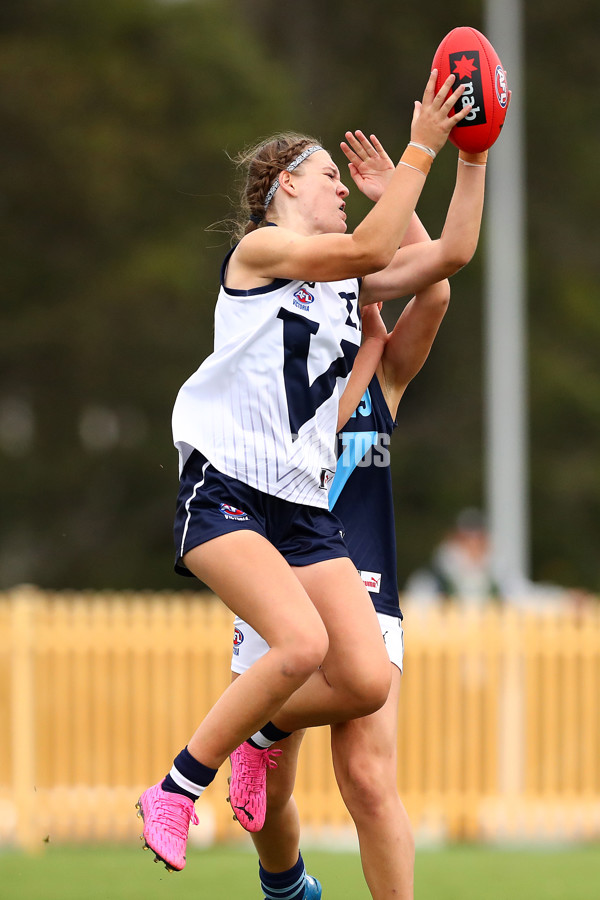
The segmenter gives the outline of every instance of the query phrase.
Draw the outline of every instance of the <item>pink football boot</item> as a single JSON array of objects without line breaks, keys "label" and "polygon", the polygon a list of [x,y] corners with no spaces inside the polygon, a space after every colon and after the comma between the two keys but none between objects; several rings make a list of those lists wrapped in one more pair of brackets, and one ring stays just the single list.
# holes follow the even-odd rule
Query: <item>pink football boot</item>
[{"label": "pink football boot", "polygon": [[254,747],[246,741],[239,746],[230,756],[232,772],[229,782],[229,800],[236,818],[245,830],[252,832],[259,832],[264,824],[266,812],[266,780],[268,768],[276,768],[277,764],[273,757],[281,755],[281,749],[260,749]]},{"label": "pink football boot", "polygon": [[164,791],[160,782],[142,793],[136,805],[138,816],[144,820],[144,826],[142,838],[145,842],[144,849],[150,848],[155,854],[155,862],[163,861],[168,871],[181,871],[186,865],[186,848],[190,821],[194,824],[199,824],[192,800],[181,794]]}]

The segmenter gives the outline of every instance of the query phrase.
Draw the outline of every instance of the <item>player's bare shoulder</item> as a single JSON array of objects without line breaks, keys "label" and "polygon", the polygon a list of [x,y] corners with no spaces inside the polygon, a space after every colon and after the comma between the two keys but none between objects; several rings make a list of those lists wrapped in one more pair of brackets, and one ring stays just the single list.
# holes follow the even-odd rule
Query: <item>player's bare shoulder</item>
[{"label": "player's bare shoulder", "polygon": [[240,290],[248,290],[268,284],[273,279],[268,273],[267,266],[271,247],[275,236],[271,233],[276,231],[276,228],[261,228],[253,231],[243,237],[233,251],[229,259],[225,276],[225,287]]},{"label": "player's bare shoulder", "polygon": [[298,237],[288,229],[279,227],[267,226],[257,229],[244,236],[234,250],[229,260],[225,280],[225,286],[229,288],[248,290],[257,287],[262,287],[268,284],[279,275],[278,266],[287,249],[291,237]]}]

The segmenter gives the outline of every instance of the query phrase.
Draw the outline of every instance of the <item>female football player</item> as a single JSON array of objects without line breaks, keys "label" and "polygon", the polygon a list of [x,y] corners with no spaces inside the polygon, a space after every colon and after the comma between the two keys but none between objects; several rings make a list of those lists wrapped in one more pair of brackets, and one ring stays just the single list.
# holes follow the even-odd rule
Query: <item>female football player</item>
[{"label": "female football player", "polygon": [[[378,618],[390,662],[391,686],[385,705],[371,715],[331,725],[331,744],[336,777],[344,800],[356,826],[365,878],[373,900],[413,900],[414,842],[410,822],[397,789],[397,724],[404,645],[396,572],[396,545],[391,479],[387,447],[395,425],[396,409],[408,384],[424,364],[448,305],[451,287],[446,279],[419,291],[406,306],[389,336],[379,316],[365,316],[377,307],[366,307],[362,331],[371,343],[369,353],[375,374],[357,406],[354,399],[361,388],[360,378],[343,393],[340,406],[341,426],[350,409],[354,410],[338,436],[338,466],[329,494],[330,506],[342,523],[349,552],[370,594]],[[320,900],[321,887],[317,879],[307,874],[299,847],[299,817],[292,794],[302,730],[275,745],[283,751],[276,771],[268,772],[268,800],[265,826],[252,836],[259,856],[259,875],[263,896],[269,900]],[[460,241],[466,257],[476,249],[483,205],[486,153],[475,156],[460,153],[458,178],[466,177],[479,184],[479,201],[468,219],[454,218],[458,208],[462,209],[460,180],[439,242],[432,242],[415,214],[402,244],[425,243],[411,252],[453,255],[452,242]],[[369,197],[377,199],[376,179],[386,180],[394,166],[379,142],[358,132],[342,144],[356,182],[361,185],[370,184]],[[232,670],[239,675],[267,650],[264,640],[245,623],[236,618]],[[362,371],[362,388],[369,382],[369,368]]]},{"label": "female football player", "polygon": [[[215,317],[215,350],[179,391],[173,414],[173,436],[180,455],[180,488],[175,526],[178,571],[197,577],[268,641],[269,650],[222,694],[175,760],[168,776],[142,794],[138,802],[146,843],[170,869],[183,869],[189,823],[195,818],[194,805],[228,755],[242,745],[229,791],[237,816],[247,828],[257,830],[264,823],[266,768],[273,764],[270,745],[301,727],[345,721],[372,713],[386,702],[390,683],[389,664],[372,604],[342,539],[340,522],[328,508],[327,492],[335,471],[335,444],[339,399],[360,343],[359,293],[362,305],[403,295],[408,284],[430,283],[435,261],[401,255],[400,247],[433,160],[466,110],[451,114],[463,90],[452,91],[453,75],[435,93],[435,69],[413,114],[410,142],[377,203],[352,234],[347,233],[345,206],[348,192],[330,155],[313,138],[288,134],[263,143],[248,157],[242,211],[246,224],[243,235],[224,260]],[[440,278],[446,277],[448,261],[439,261]]]}]

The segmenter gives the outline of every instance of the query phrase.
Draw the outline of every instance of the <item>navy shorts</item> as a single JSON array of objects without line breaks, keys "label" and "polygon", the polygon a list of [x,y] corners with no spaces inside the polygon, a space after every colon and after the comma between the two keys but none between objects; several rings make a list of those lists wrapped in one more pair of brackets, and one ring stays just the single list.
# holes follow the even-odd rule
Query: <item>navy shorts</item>
[{"label": "navy shorts", "polygon": [[181,559],[189,550],[218,536],[242,530],[254,531],[267,539],[292,566],[303,566],[330,559],[350,556],[343,538],[343,527],[339,519],[327,509],[298,504],[272,496],[219,472],[195,449],[186,463],[181,475],[174,527],[174,536],[176,552],[175,571],[182,575],[193,576]]}]

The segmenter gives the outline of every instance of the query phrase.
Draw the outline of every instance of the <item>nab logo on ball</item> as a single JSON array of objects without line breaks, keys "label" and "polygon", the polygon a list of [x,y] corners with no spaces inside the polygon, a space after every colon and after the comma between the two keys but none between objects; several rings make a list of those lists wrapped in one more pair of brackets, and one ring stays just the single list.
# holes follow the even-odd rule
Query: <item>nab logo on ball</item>
[{"label": "nab logo on ball", "polygon": [[314,296],[303,287],[294,293],[293,305],[301,309],[306,311],[314,301]]},{"label": "nab logo on ball", "polygon": [[226,503],[220,503],[219,510],[226,519],[238,521],[249,521],[249,516],[245,512]]},{"label": "nab logo on ball", "polygon": [[482,83],[479,52],[475,50],[468,52],[450,53],[450,72],[456,76],[455,86],[464,85],[465,89],[454,111],[457,112],[468,105],[470,109],[466,116],[456,127],[469,127],[475,125],[485,124],[486,120]]}]

